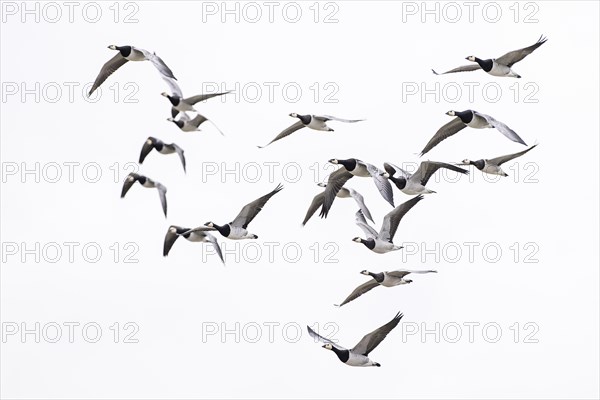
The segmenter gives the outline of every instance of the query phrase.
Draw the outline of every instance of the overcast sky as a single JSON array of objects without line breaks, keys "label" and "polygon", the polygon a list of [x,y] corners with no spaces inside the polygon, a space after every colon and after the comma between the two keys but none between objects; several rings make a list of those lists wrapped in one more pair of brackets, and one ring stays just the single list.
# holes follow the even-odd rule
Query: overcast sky
[{"label": "overcast sky", "polygon": [[[2,323],[1,395],[6,398],[365,398],[598,397],[599,278],[598,271],[598,2],[465,3],[428,3],[429,15],[420,2],[277,2],[231,3],[213,2],[34,3],[2,2],[1,49],[2,266],[0,307]],[[357,205],[350,199],[336,199],[326,221],[315,215],[304,228],[300,224],[320,182],[334,169],[328,159],[354,157],[382,167],[385,161],[416,168],[420,151],[438,128],[450,120],[445,111],[475,109],[504,122],[536,149],[506,165],[507,178],[486,177],[473,168],[467,178],[444,173],[428,182],[436,194],[429,195],[403,218],[394,241],[406,248],[382,256],[351,241],[363,232],[353,223]],[[107,45],[134,45],[157,53],[173,71],[186,96],[224,90],[235,92],[196,106],[227,135],[204,123],[201,132],[183,133],[169,121],[169,102],[159,94],[168,88],[150,63],[128,63],[112,75],[91,100],[84,96],[103,64],[114,55]],[[279,182],[284,185],[249,226],[259,240],[236,242],[217,236],[227,259],[224,267],[208,245],[177,241],[167,259],[162,257],[162,241],[170,223],[193,228],[210,220],[223,224],[233,220],[243,205],[273,190]],[[450,162],[495,157],[525,149],[496,131],[466,129],[436,147],[421,159]],[[367,333],[391,320],[398,311],[405,313],[401,323],[370,355],[382,368],[350,368],[306,335],[306,324],[351,348]],[[523,79],[495,78],[480,71],[440,76],[431,73],[467,64],[465,56],[494,57],[534,43],[543,33],[549,41],[513,67]],[[382,271],[402,268],[438,270],[438,274],[416,275],[409,286],[376,289],[339,309],[333,306],[366,280],[360,270]],[[352,125],[331,121],[332,134],[303,129],[265,149],[257,149],[293,123],[290,112],[366,120]],[[179,144],[185,151],[188,167],[185,175],[176,156],[151,153],[140,167],[136,160],[148,135]],[[368,178],[353,178],[346,184],[362,193],[378,228],[390,208]],[[162,214],[157,192],[137,185],[121,200],[122,181],[133,169],[167,186],[168,219]],[[396,205],[411,198],[393,188]]]}]

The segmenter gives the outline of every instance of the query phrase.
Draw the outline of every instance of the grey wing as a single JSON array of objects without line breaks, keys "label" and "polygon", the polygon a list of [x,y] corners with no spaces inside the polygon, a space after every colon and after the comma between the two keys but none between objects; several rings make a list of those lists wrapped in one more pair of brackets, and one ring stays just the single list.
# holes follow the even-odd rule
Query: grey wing
[{"label": "grey wing", "polygon": [[190,119],[190,124],[191,124],[196,127],[198,127],[209,119],[200,114],[197,114],[191,121]]},{"label": "grey wing", "polygon": [[167,201],[166,196],[167,188],[163,185],[157,182],[156,183],[155,185],[158,191],[161,203],[161,204],[165,217],[167,216]]},{"label": "grey wing", "polygon": [[379,238],[382,240],[391,242],[397,230],[399,224],[404,215],[413,207],[420,201],[423,199],[423,195],[419,195],[403,203],[397,207],[385,216],[379,235]]},{"label": "grey wing", "polygon": [[136,48],[136,50],[141,51],[146,59],[152,63],[162,75],[176,80],[171,70],[164,62],[159,56],[144,49]]},{"label": "grey wing", "polygon": [[391,163],[385,162],[384,163],[384,168],[387,173],[391,176],[394,176],[398,177],[402,176],[406,178],[408,181],[412,175],[406,171],[399,167]]},{"label": "grey wing", "polygon": [[182,112],[179,117],[179,120],[185,122],[189,122],[192,120],[186,112]]},{"label": "grey wing", "polygon": [[359,206],[360,210],[362,211],[366,218],[368,218],[370,221],[375,222],[374,221],[369,210],[366,205],[364,201],[364,197],[358,192],[353,189],[349,188],[351,189],[348,189],[351,196],[356,202]]},{"label": "grey wing", "polygon": [[[154,148],[154,143],[155,139],[152,137],[148,137],[146,141],[145,141],[140,154],[139,160],[139,164],[142,164],[146,157]],[[152,141],[149,144],[148,141]]]},{"label": "grey wing", "polygon": [[399,312],[391,321],[370,333],[364,336],[361,340],[351,351],[360,354],[367,355],[379,345],[385,338],[398,324],[403,316],[403,314]]},{"label": "grey wing", "polygon": [[174,78],[164,75],[162,75],[163,80],[167,83],[172,94],[180,98],[183,98],[183,94],[181,89],[177,82]]},{"label": "grey wing", "polygon": [[163,256],[167,256],[170,250],[177,239],[178,239],[179,235],[176,230],[175,232],[170,231],[173,229],[177,230],[180,227],[174,226],[170,226],[165,236],[163,248]]},{"label": "grey wing", "polygon": [[513,141],[527,146],[527,144],[519,136],[519,135],[505,124],[501,122],[496,120],[492,117],[488,115],[477,112],[475,114],[481,117],[485,118],[489,125],[496,129],[509,139]]},{"label": "grey wing", "polygon": [[218,242],[215,236],[211,234],[207,233],[206,236],[208,241],[212,244],[220,258],[223,263],[224,265],[225,263],[222,251]]},{"label": "grey wing", "polygon": [[509,67],[522,60],[547,41],[547,38],[544,38],[542,34],[535,44],[521,49],[509,52],[500,57],[496,59],[496,62],[503,65],[507,65]]},{"label": "grey wing", "polygon": [[357,298],[379,285],[375,279],[372,279],[362,284],[355,289],[354,290],[343,302],[336,306],[340,307]]},{"label": "grey wing", "polygon": [[232,226],[239,227],[246,229],[248,225],[258,214],[262,209],[269,199],[284,188],[280,183],[274,190],[269,193],[250,203],[244,206],[238,215],[231,224]]},{"label": "grey wing", "polygon": [[322,206],[324,197],[325,197],[325,192],[321,192],[315,196],[314,197],[303,221],[301,225],[306,225],[306,224],[316,211],[316,210]]},{"label": "grey wing", "polygon": [[175,151],[178,155],[181,161],[184,171],[185,173],[186,171],[186,161],[183,149],[174,143],[171,144]]},{"label": "grey wing", "polygon": [[520,152],[502,156],[498,157],[489,160],[487,161],[493,165],[497,165],[499,166],[506,162],[519,157],[525,154],[537,146],[537,143],[529,148]]},{"label": "grey wing", "polygon": [[420,166],[413,176],[416,179],[418,179],[419,183],[424,186],[426,185],[428,181],[435,172],[441,168],[445,168],[464,174],[468,174],[468,170],[459,167],[451,164],[440,162],[429,161],[425,161],[420,164]]},{"label": "grey wing", "polygon": [[376,186],[383,198],[394,208],[393,191],[391,185],[386,177],[382,175],[383,171],[371,164],[366,164],[368,171],[373,179]]},{"label": "grey wing", "polygon": [[379,235],[374,228],[371,227],[366,220],[364,215],[361,210],[358,210],[356,214],[355,215],[355,221],[356,225],[360,227],[363,231],[367,238],[371,238],[376,239],[380,236]]},{"label": "grey wing", "polygon": [[[126,178],[123,185],[121,194],[121,198],[125,197],[126,194],[137,180],[139,176],[140,175],[138,175],[134,173],[130,173]],[[134,179],[129,179],[132,178]]]},{"label": "grey wing", "polygon": [[94,82],[91,89],[88,93],[88,97],[111,75],[118,69],[123,65],[129,61],[118,53],[116,55],[104,64]]},{"label": "grey wing", "polygon": [[402,279],[405,276],[412,273],[422,274],[427,273],[437,273],[437,271],[433,270],[397,270],[393,271],[387,271],[386,273],[390,276]]},{"label": "grey wing", "polygon": [[325,190],[325,195],[321,209],[320,214],[320,218],[326,218],[335,199],[337,194],[348,180],[354,176],[343,167],[337,170],[329,175],[328,181]]},{"label": "grey wing", "polygon": [[463,123],[459,117],[457,117],[441,127],[436,133],[429,141],[419,155],[421,156],[425,154],[438,144],[449,137],[455,134],[466,127],[466,124]]},{"label": "grey wing", "polygon": [[332,341],[332,340],[326,338],[320,335],[313,330],[308,326],[307,325],[308,332],[310,336],[314,339],[323,343],[330,344],[340,350],[346,350],[346,349]]},{"label": "grey wing", "polygon": [[184,99],[185,102],[193,105],[199,102],[218,96],[224,95],[231,92],[232,91],[229,91],[220,93],[203,94],[194,96]]},{"label": "grey wing", "polygon": [[258,146],[259,148],[263,148],[268,146],[272,143],[281,139],[288,136],[298,130],[304,127],[305,126],[300,120],[295,123],[283,131],[267,144],[263,146]]},{"label": "grey wing", "polygon": [[439,75],[453,73],[474,71],[482,68],[476,63],[473,64],[471,64],[458,67],[442,73],[439,73],[432,69],[432,71],[435,75]]},{"label": "grey wing", "polygon": [[353,123],[357,122],[364,121],[363,119],[358,119],[354,120],[338,118],[330,115],[324,115],[320,116],[314,115],[313,117],[316,119],[320,120],[325,121],[325,122],[330,120],[348,123]]}]

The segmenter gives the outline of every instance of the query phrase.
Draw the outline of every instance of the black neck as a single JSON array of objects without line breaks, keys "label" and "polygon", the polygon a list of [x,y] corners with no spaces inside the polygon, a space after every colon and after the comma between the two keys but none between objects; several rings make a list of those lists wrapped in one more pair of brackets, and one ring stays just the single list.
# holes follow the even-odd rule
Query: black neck
[{"label": "black neck", "polygon": [[340,361],[344,362],[344,363],[348,361],[349,357],[349,350],[342,350],[335,348],[337,347],[332,347],[332,351],[336,354]]},{"label": "black neck", "polygon": [[407,183],[406,178],[402,177],[398,178],[392,176],[391,175],[389,179],[394,183],[397,188],[401,190],[404,188],[405,188],[406,184]]},{"label": "black neck", "polygon": [[481,160],[473,161],[470,162],[470,164],[475,166],[478,169],[482,171],[485,165],[485,162],[482,158]]},{"label": "black neck", "polygon": [[473,112],[470,110],[464,110],[466,111],[459,112],[455,112],[455,115],[459,117],[463,123],[467,124],[468,123],[472,121],[473,117]]},{"label": "black neck", "polygon": [[382,273],[375,273],[369,272],[369,275],[372,277],[379,283],[383,282],[384,278],[384,274]]},{"label": "black neck", "polygon": [[482,69],[487,72],[491,71],[492,67],[493,67],[493,63],[492,59],[489,59],[483,60],[476,57],[475,56],[475,61],[479,64]]},{"label": "black neck", "polygon": [[229,224],[222,226],[218,225],[213,223],[213,227],[222,235],[226,237],[228,237],[231,231],[231,228]]},{"label": "black neck", "polygon": [[173,106],[177,106],[180,102],[180,98],[178,96],[174,95],[172,96],[168,95],[167,97]]},{"label": "black neck", "polygon": [[297,115],[297,116],[301,121],[303,124],[307,125],[311,122],[312,118],[312,116],[310,115]]},{"label": "black neck", "polygon": [[362,245],[363,244],[368,248],[372,250],[374,249],[375,245],[375,241],[371,238],[364,240],[361,241]]},{"label": "black neck", "polygon": [[131,46],[116,46],[116,49],[119,50],[119,51],[123,57],[126,57],[130,55],[132,50]]},{"label": "black neck", "polygon": [[345,160],[338,160],[338,163],[342,165],[349,171],[353,171],[356,167],[357,164],[356,159],[347,159]]}]

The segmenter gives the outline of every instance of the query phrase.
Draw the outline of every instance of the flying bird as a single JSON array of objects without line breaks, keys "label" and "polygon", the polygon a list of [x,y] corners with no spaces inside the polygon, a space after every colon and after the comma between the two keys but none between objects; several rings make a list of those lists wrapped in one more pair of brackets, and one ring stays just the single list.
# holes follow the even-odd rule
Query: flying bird
[{"label": "flying bird", "polygon": [[207,231],[214,231],[217,229],[203,226],[192,229],[172,225],[169,228],[165,236],[163,248],[163,256],[167,256],[175,242],[180,236],[191,242],[198,242],[211,243],[215,249],[224,265],[225,264],[222,252],[216,238]]},{"label": "flying bird", "polygon": [[167,216],[167,203],[166,196],[167,188],[162,184],[144,176],[139,174],[134,173],[130,173],[125,180],[123,185],[121,194],[121,198],[124,198],[129,189],[133,186],[135,182],[139,182],[143,187],[148,188],[156,188],[158,191],[162,207],[165,217]]},{"label": "flying bird", "polygon": [[352,349],[347,349],[320,335],[307,326],[308,332],[311,337],[323,343],[323,348],[333,351],[341,362],[347,365],[361,367],[373,366],[380,367],[381,365],[377,362],[372,361],[368,356],[386,337],[398,324],[403,316],[400,312],[389,322],[363,337]]},{"label": "flying bird", "polygon": [[472,110],[467,110],[460,112],[450,110],[445,115],[457,117],[440,128],[436,133],[429,141],[421,152],[420,156],[424,155],[438,144],[444,140],[460,131],[466,127],[476,128],[474,129],[494,128],[512,141],[525,145],[527,144],[519,137],[517,133],[510,128],[505,124],[488,115]]},{"label": "flying bird", "polygon": [[362,229],[367,238],[366,240],[356,236],[352,241],[364,244],[370,250],[378,254],[382,254],[401,249],[404,247],[395,245],[392,241],[401,220],[408,211],[423,199],[423,195],[419,195],[398,206],[384,217],[382,225],[379,233],[368,224],[363,214],[360,210],[356,213],[355,224]]},{"label": "flying bird", "polygon": [[88,97],[111,75],[122,66],[129,61],[150,61],[157,69],[162,76],[176,79],[170,69],[159,56],[146,50],[132,46],[119,46],[111,45],[107,48],[114,50],[118,50],[118,52],[115,56],[105,63],[97,76],[93,85],[88,94]]},{"label": "flying bird", "polygon": [[[342,187],[338,192],[336,196],[340,198],[353,198],[356,202],[361,210],[368,219],[374,222],[370,212],[365,203],[362,195],[354,189]],[[306,224],[316,211],[316,210],[322,206],[324,200],[325,194],[325,190],[314,197],[303,222],[302,225],[306,225]],[[320,183],[317,185],[321,187],[326,187],[326,184]]]},{"label": "flying bird", "polygon": [[[521,76],[512,70],[512,66],[523,59],[547,41],[542,35],[535,44],[518,50],[512,51],[496,59],[483,59],[473,56],[466,57],[467,60],[476,63],[455,68],[441,74],[472,71],[482,69],[487,73],[493,76],[504,77],[510,77],[521,78]],[[434,74],[439,75],[435,70],[432,70]]]},{"label": "flying bird", "polygon": [[330,163],[343,166],[330,175],[327,182],[324,199],[320,214],[321,218],[326,218],[334,200],[338,193],[346,182],[354,176],[361,177],[371,177],[381,195],[390,205],[394,206],[393,191],[391,186],[387,178],[383,176],[383,171],[373,165],[354,158],[348,159],[333,159],[329,160]]},{"label": "flying bird", "polygon": [[227,224],[221,226],[209,221],[204,225],[208,227],[214,228],[224,237],[235,240],[248,239],[258,239],[257,235],[248,232],[247,228],[250,223],[258,214],[263,208],[269,199],[284,188],[280,183],[273,191],[246,205],[242,209],[233,221]]},{"label": "flying bird", "polygon": [[183,97],[182,91],[175,79],[165,76],[163,78],[170,88],[172,94],[169,95],[166,91],[160,94],[167,98],[170,102],[172,106],[171,113],[172,118],[174,118],[181,112],[193,112],[198,113],[194,106],[197,103],[211,98],[224,95],[230,93],[230,91],[219,93],[202,94],[186,98]]},{"label": "flying bird", "polygon": [[392,287],[412,283],[412,279],[405,279],[405,276],[412,273],[422,274],[427,273],[438,273],[434,270],[418,270],[420,271],[402,270],[388,271],[377,273],[370,272],[364,269],[361,274],[370,276],[373,278],[359,286],[341,303],[335,306],[340,307],[354,300],[377,286]]},{"label": "flying bird", "polygon": [[319,116],[315,115],[302,115],[295,113],[290,113],[290,117],[298,118],[299,120],[276,136],[271,142],[263,146],[258,146],[260,149],[268,146],[272,143],[290,135],[300,129],[307,127],[315,130],[332,132],[335,131],[326,124],[329,121],[336,121],[348,123],[353,123],[362,121],[364,120],[353,120],[343,119],[328,115]]},{"label": "flying bird", "polygon": [[199,126],[203,123],[207,121],[211,123],[221,134],[221,135],[225,136],[223,132],[210,120],[202,115],[197,113],[197,114],[192,120],[187,113],[183,112],[180,115],[179,119],[169,118],[166,120],[174,123],[178,128],[184,132],[191,132],[200,131]]},{"label": "flying bird", "polygon": [[507,155],[501,156],[491,159],[482,159],[474,161],[468,159],[462,160],[464,161],[458,165],[473,165],[479,170],[488,174],[494,175],[498,175],[506,177],[509,175],[502,170],[501,165],[509,161],[521,156],[525,154],[537,146],[537,143],[529,148],[520,152]]},{"label": "flying bird", "polygon": [[456,166],[448,163],[428,161],[423,161],[415,173],[411,174],[404,170],[390,163],[384,163],[384,167],[385,171],[383,175],[395,184],[397,188],[405,194],[412,195],[436,193],[435,191],[429,189],[425,186],[432,175],[442,168],[448,169],[463,174],[468,174],[468,170]]},{"label": "flying bird", "polygon": [[139,161],[141,165],[147,156],[153,149],[163,155],[177,153],[180,159],[183,166],[184,172],[186,172],[186,162],[183,149],[174,143],[168,144],[165,143],[159,139],[152,137],[148,137],[143,146],[140,154]]}]

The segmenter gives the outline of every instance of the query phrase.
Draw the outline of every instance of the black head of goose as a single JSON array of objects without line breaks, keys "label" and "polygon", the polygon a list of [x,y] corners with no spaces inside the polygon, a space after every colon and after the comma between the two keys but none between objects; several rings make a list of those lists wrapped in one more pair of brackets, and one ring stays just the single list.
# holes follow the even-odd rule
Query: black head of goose
[{"label": "black head of goose", "polygon": [[215,223],[211,221],[208,222],[204,224],[204,225],[208,227],[215,228],[219,233],[225,237],[228,237],[231,232],[231,228],[230,224],[227,224],[222,226]]},{"label": "black head of goose", "polygon": [[373,238],[363,239],[359,237],[356,237],[352,239],[354,242],[361,243],[371,250],[373,250],[375,247],[375,241]]},{"label": "black head of goose", "polygon": [[303,115],[295,113],[290,113],[289,116],[292,117],[297,118],[305,125],[311,124],[310,123],[313,117],[310,115]]},{"label": "black head of goose", "polygon": [[384,274],[382,272],[378,273],[369,272],[368,270],[363,270],[362,272],[361,270],[361,274],[371,276],[375,281],[379,283],[383,282],[384,278]]},{"label": "black head of goose", "polygon": [[467,124],[472,121],[474,115],[472,110],[467,110],[458,112],[458,111],[451,110],[447,112],[446,111],[446,115],[459,117],[458,118],[465,124]]},{"label": "black head of goose", "polygon": [[348,171],[352,171],[356,168],[357,164],[357,160],[353,158],[349,158],[351,159],[330,159],[329,162],[333,164],[340,165],[341,165]]},{"label": "black head of goose", "polygon": [[122,57],[126,58],[130,55],[131,55],[132,50],[132,46],[126,45],[127,46],[123,46],[109,45],[108,48],[112,50],[118,50],[120,54]]},{"label": "black head of goose", "polygon": [[178,96],[174,94],[172,95],[167,94],[169,93],[163,92],[162,91],[161,95],[167,98],[173,106],[177,106],[180,104],[181,100],[182,99]]},{"label": "black head of goose", "polygon": [[493,61],[494,60],[490,59],[483,60],[477,57],[473,56],[469,56],[465,59],[469,61],[475,62],[486,72],[490,72],[492,69],[493,65]]}]

